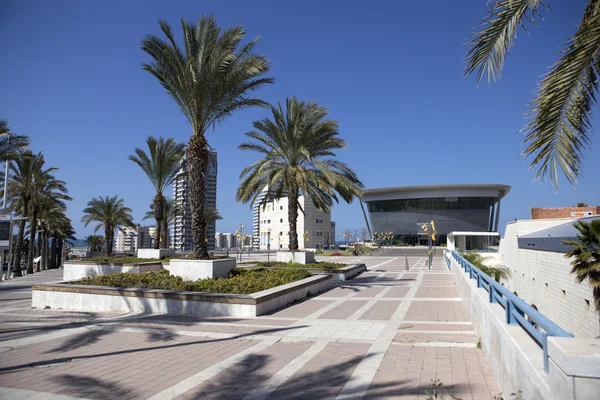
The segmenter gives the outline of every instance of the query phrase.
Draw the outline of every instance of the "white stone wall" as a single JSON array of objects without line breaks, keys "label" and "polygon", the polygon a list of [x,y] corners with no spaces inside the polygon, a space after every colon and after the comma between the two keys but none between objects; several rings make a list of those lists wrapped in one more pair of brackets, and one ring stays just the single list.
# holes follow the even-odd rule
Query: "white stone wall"
[{"label": "white stone wall", "polygon": [[600,335],[599,315],[594,308],[594,300],[591,287],[587,281],[579,284],[575,281],[575,276],[570,273],[571,267],[569,259],[565,258],[563,253],[518,248],[517,238],[523,235],[562,224],[573,219],[551,219],[547,220],[525,220],[512,222],[507,225],[505,234],[500,244],[500,263],[508,267],[511,272],[511,278],[503,282],[506,287],[512,291],[516,291],[521,298],[530,304],[535,304],[540,311],[564,329],[577,337],[594,338]]}]

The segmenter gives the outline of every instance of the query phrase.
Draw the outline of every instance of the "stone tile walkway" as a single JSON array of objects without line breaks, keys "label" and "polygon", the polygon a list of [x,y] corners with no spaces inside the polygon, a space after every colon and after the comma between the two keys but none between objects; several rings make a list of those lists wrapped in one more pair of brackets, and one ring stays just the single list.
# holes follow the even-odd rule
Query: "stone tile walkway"
[{"label": "stone tile walkway", "polygon": [[327,292],[257,318],[209,318],[143,314],[89,313],[60,310],[36,310],[30,308],[31,284],[61,280],[61,271],[47,271],[0,284],[0,399],[26,398],[180,399],[424,399],[434,380],[442,382],[445,393],[467,400],[490,399],[500,392],[484,354],[475,346],[478,340],[467,318],[452,277],[441,258],[435,258],[433,270],[429,272],[423,257],[408,257],[410,270],[406,271],[405,256],[357,257],[352,260],[364,262],[369,269],[356,279],[342,283]]}]

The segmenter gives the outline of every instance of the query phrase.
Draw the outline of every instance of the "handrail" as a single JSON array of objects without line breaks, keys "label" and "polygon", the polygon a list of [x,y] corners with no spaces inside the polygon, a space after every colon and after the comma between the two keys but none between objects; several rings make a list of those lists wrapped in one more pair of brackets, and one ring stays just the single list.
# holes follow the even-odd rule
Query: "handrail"
[{"label": "handrail", "polygon": [[[489,293],[488,300],[491,303],[496,303],[501,305],[505,310],[506,319],[505,322],[510,325],[519,325],[526,331],[543,350],[544,358],[544,370],[548,372],[547,336],[574,337],[524,301],[469,262],[457,252],[453,250],[451,253],[453,258],[470,277],[472,279],[477,279],[477,288],[483,288]],[[526,314],[528,319],[524,318]]]}]

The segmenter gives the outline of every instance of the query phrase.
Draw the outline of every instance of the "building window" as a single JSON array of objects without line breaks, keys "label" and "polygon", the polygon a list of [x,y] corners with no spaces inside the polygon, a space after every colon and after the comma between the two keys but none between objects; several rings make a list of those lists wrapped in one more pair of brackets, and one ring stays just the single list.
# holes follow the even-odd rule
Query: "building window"
[{"label": "building window", "polygon": [[283,206],[280,206],[280,210],[283,210]]},{"label": "building window", "polygon": [[280,231],[279,234],[279,236],[282,236],[283,234],[284,233]]},{"label": "building window", "polygon": [[562,296],[563,302],[566,302],[566,291],[564,290],[562,290]]},{"label": "building window", "polygon": [[280,219],[280,223],[283,223],[283,219]]},{"label": "building window", "polygon": [[590,311],[590,300],[584,299],[585,303],[585,311],[586,313]]},{"label": "building window", "polygon": [[548,284],[546,281],[545,286],[545,294],[548,294]]},{"label": "building window", "polygon": [[270,224],[270,220],[267,220],[267,223]]}]

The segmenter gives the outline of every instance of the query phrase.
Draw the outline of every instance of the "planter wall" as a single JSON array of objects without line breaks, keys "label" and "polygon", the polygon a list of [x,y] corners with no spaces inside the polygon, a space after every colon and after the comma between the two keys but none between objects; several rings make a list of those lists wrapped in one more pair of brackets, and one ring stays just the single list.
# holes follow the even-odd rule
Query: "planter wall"
[{"label": "planter wall", "polygon": [[293,252],[287,251],[277,251],[277,262],[292,262],[302,264],[309,264],[314,262],[314,252],[306,251],[297,251]]},{"label": "planter wall", "polygon": [[223,278],[227,278],[230,272],[236,268],[236,259],[231,257],[227,258],[206,260],[186,260],[174,259],[170,260],[170,265],[168,269],[171,275],[180,277],[185,280],[194,281],[201,279],[220,277]]},{"label": "planter wall", "polygon": [[167,257],[171,257],[175,256],[175,249],[137,249],[137,258],[162,259]]},{"label": "planter wall", "polygon": [[[328,275],[332,276],[332,281],[345,281],[350,279],[363,272],[367,270],[365,264],[353,264],[342,268],[336,269],[329,269],[307,268],[301,268],[301,269],[309,272],[314,275]],[[253,264],[249,264],[239,268],[258,269],[258,268],[273,269],[287,269],[289,268],[267,267],[259,267]]]},{"label": "planter wall", "polygon": [[284,306],[307,296],[329,289],[332,284],[332,276],[319,275],[248,295],[220,294],[140,289],[126,289],[107,287],[80,285],[72,285],[64,283],[32,285],[32,307],[40,309],[46,308],[85,311],[104,311],[158,313],[204,316],[221,316],[254,317]]},{"label": "planter wall", "polygon": [[134,264],[108,263],[94,262],[68,261],[64,263],[63,270],[63,280],[68,281],[77,280],[86,277],[96,276],[117,273],[124,273],[129,272],[133,273],[156,272],[162,270],[162,264],[159,262],[153,262]]}]

